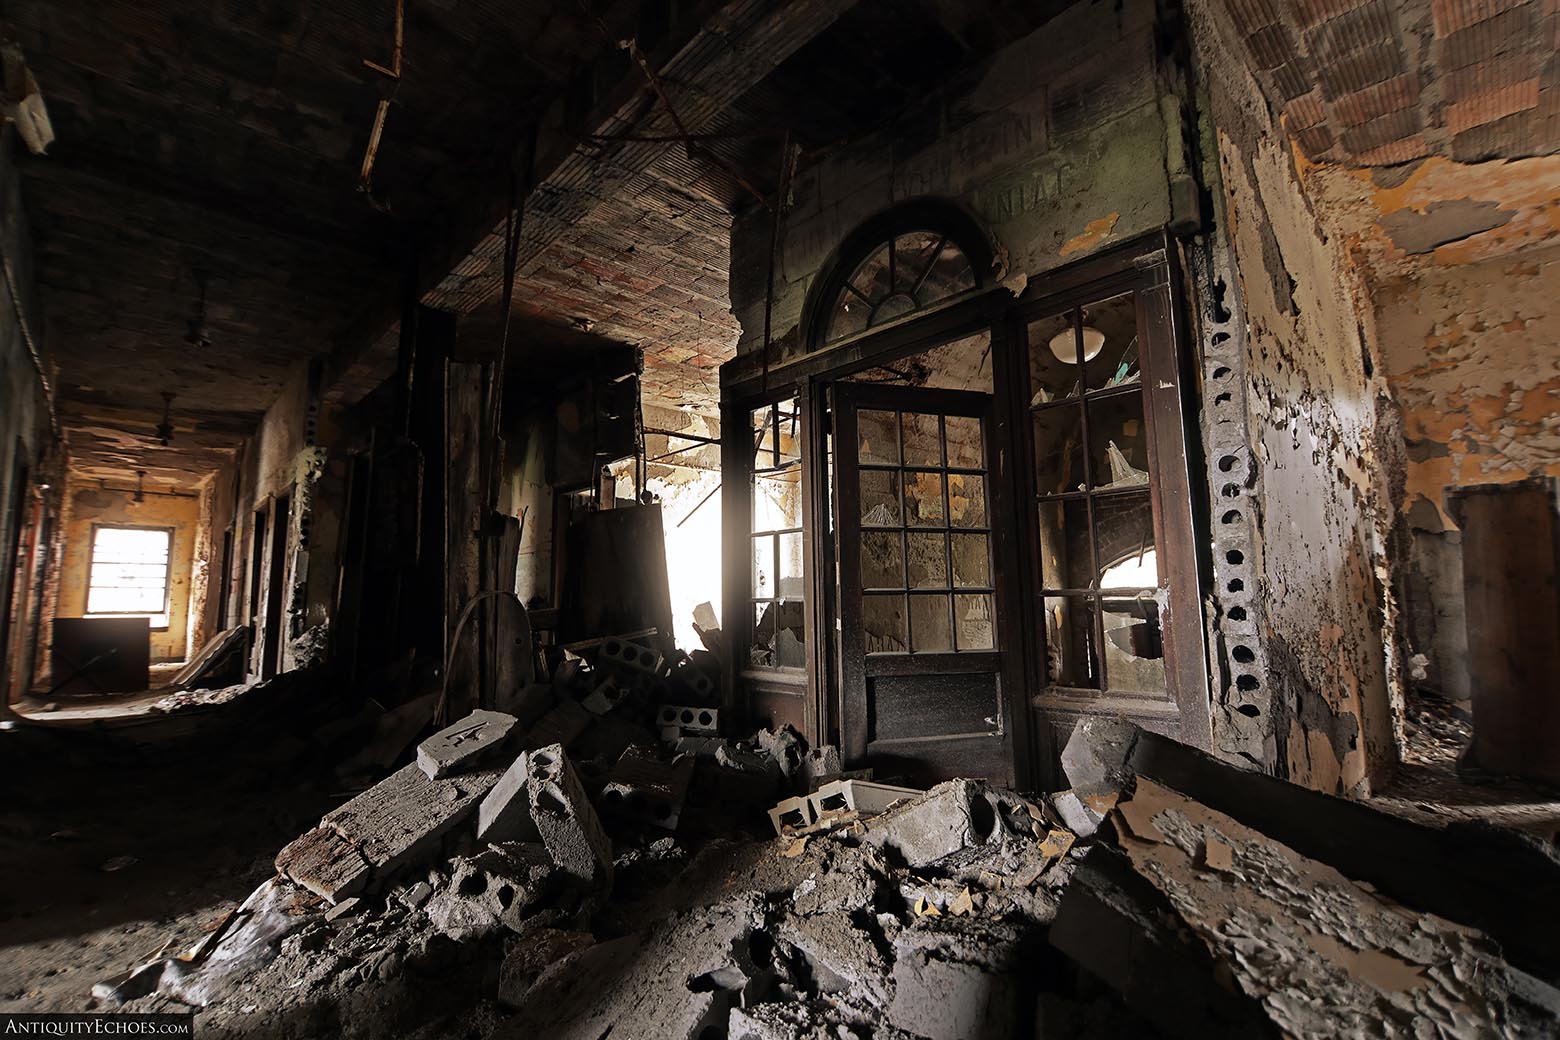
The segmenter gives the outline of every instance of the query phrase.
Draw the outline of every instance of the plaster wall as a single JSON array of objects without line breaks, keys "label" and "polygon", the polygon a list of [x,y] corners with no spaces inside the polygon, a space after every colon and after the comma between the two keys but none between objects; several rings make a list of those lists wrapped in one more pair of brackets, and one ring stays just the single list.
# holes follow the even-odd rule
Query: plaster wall
[{"label": "plaster wall", "polygon": [[189,652],[191,632],[190,598],[195,547],[200,516],[200,503],[197,494],[146,493],[144,502],[136,503],[131,492],[76,485],[69,489],[70,507],[61,566],[57,616],[78,617],[85,614],[93,529],[102,525],[127,525],[169,528],[172,532],[168,628],[151,632],[151,661],[182,661]]},{"label": "plaster wall", "polygon": [[1245,342],[1238,369],[1223,375],[1243,382],[1249,450],[1235,474],[1250,492],[1247,514],[1261,587],[1254,603],[1266,661],[1264,675],[1252,677],[1265,694],[1249,716],[1269,747],[1270,767],[1297,782],[1326,791],[1365,790],[1395,764],[1394,698],[1401,692],[1392,676],[1394,605],[1388,593],[1393,484],[1401,478],[1401,451],[1387,388],[1374,355],[1374,318],[1362,277],[1341,244],[1320,227],[1290,144],[1247,69],[1218,5],[1192,4],[1198,62],[1211,102],[1227,240],[1233,253]]},{"label": "plaster wall", "polygon": [[[849,230],[896,203],[929,196],[958,202],[992,232],[998,246],[999,278],[1037,275],[1114,243],[1160,227],[1171,220],[1166,158],[1166,128],[1160,112],[1153,0],[1125,0],[1116,6],[1082,2],[953,82],[880,132],[866,136],[797,171],[777,259],[771,319],[772,356],[778,358],[805,348],[800,323],[808,290]],[[733,232],[731,297],[742,330],[738,354],[763,348],[771,223],[769,212],[758,207],[739,218]]]},{"label": "plaster wall", "polygon": [[1402,586],[1409,647],[1424,660],[1413,660],[1410,671],[1418,684],[1455,699],[1470,696],[1461,568],[1461,536],[1445,508],[1445,490],[1456,486],[1517,480],[1538,474],[1560,476],[1560,312],[1555,311],[1560,275],[1560,245],[1461,265],[1430,268],[1383,285],[1374,296],[1383,362],[1401,415],[1408,462],[1398,509],[1412,536],[1411,561]]}]

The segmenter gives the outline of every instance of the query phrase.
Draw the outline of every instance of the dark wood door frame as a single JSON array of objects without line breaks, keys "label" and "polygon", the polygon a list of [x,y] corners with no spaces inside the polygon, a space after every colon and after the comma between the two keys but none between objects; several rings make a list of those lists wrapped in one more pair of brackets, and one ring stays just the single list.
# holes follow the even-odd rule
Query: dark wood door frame
[{"label": "dark wood door frame", "polygon": [[[1037,279],[1007,315],[1007,333],[1015,343],[1023,341],[1027,324],[1035,319],[1132,291],[1145,361],[1143,380],[1144,416],[1150,462],[1153,529],[1170,603],[1162,619],[1169,702],[1127,698],[1077,698],[1047,694],[1044,639],[1040,629],[1042,576],[1035,509],[1023,510],[1026,579],[1032,594],[1024,598],[1025,626],[1034,635],[1028,680],[1038,724],[1034,728],[1036,762],[1054,766],[1060,749],[1051,745],[1047,718],[1121,713],[1154,726],[1158,721],[1174,727],[1180,740],[1206,749],[1211,741],[1207,652],[1201,604],[1208,572],[1207,545],[1198,532],[1207,529],[1206,508],[1191,474],[1202,466],[1200,439],[1192,423],[1195,407],[1189,404],[1196,378],[1189,350],[1183,349],[1187,334],[1175,282],[1174,252],[1168,235],[1151,235],[1081,263],[1053,278]],[[1021,428],[1014,439],[1022,503],[1036,502],[1033,430]],[[1025,353],[1014,350],[1010,406],[1028,423],[1029,375]],[[1039,777],[1043,784],[1064,783],[1058,773]]]},{"label": "dark wood door frame", "polygon": [[[853,383],[835,386],[836,551],[839,562],[840,676],[839,698],[841,753],[847,762],[859,766],[871,756],[882,764],[902,750],[923,761],[930,778],[973,773],[1016,783],[1025,742],[1014,737],[1023,727],[1015,721],[1027,711],[1023,691],[1023,633],[1010,624],[1008,604],[1020,597],[1010,581],[1019,571],[1010,555],[1016,521],[1001,464],[1002,449],[996,419],[997,397],[979,392]],[[910,653],[868,654],[865,646],[861,546],[858,415],[865,408],[976,418],[981,424],[983,450],[980,471],[985,485],[987,517],[984,526],[970,529],[988,536],[993,645],[991,650],[916,652],[911,644]],[[995,676],[996,730],[912,737],[907,742],[878,739],[871,702],[876,679],[946,676],[949,695],[960,696],[960,676],[976,683],[981,675]],[[949,595],[957,595],[951,545],[944,546]],[[926,528],[930,532],[956,534],[961,530],[945,512],[942,526]],[[944,460],[943,472],[969,469]],[[950,615],[950,638],[957,644],[957,625]],[[917,596],[905,574],[907,596]],[[905,525],[901,537],[918,532]]]},{"label": "dark wood door frame", "polygon": [[[745,487],[750,463],[736,433],[745,430],[747,410],[766,402],[802,394],[807,437],[803,454],[804,478],[811,493],[804,516],[810,614],[836,618],[834,538],[823,535],[839,530],[825,460],[839,379],[989,328],[995,381],[992,443],[1003,447],[993,471],[992,494],[1004,498],[1013,520],[993,526],[994,556],[1011,563],[1016,585],[1037,593],[1040,562],[1033,525],[1034,463],[1029,424],[1028,360],[1023,337],[1025,316],[1099,299],[1106,290],[1136,290],[1139,319],[1154,340],[1148,348],[1171,360],[1177,376],[1171,387],[1154,386],[1145,403],[1145,425],[1164,433],[1178,429],[1184,450],[1156,463],[1156,472],[1175,486],[1155,512],[1155,534],[1160,543],[1190,546],[1184,553],[1167,553],[1168,580],[1180,590],[1179,627],[1191,630],[1193,645],[1206,645],[1199,607],[1208,575],[1207,504],[1191,477],[1202,466],[1200,438],[1195,427],[1196,375],[1172,238],[1155,232],[1036,278],[1018,300],[1002,287],[981,291],[816,351],[768,364],[758,353],[741,357],[722,368],[723,428],[734,434],[724,439],[722,466],[728,488]],[[1036,595],[1020,594],[998,609],[1009,652],[1005,665],[1018,670],[1009,689],[1039,691],[1045,685],[1045,650]],[[814,739],[840,743],[839,721],[843,715],[841,665],[832,625],[822,625],[809,652],[808,689],[817,706]],[[1209,743],[1207,655],[1183,649],[1167,666],[1183,740],[1203,747]],[[1010,700],[1017,778],[1020,785],[1051,782],[1057,751],[1047,736],[1041,697]],[[727,617],[734,624],[747,604],[747,495],[726,494],[723,523],[745,537],[725,537]],[[739,669],[731,670],[727,690],[739,691]],[[741,653],[740,629],[731,645]]]}]

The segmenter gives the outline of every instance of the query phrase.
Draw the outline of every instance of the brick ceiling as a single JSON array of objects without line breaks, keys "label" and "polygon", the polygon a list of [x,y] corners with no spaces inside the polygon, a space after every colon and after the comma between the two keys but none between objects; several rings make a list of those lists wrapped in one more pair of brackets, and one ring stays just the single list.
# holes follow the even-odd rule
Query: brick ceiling
[{"label": "brick ceiling", "polygon": [[1308,158],[1361,166],[1397,165],[1437,154],[1461,162],[1549,154],[1560,149],[1560,5],[1553,0],[1216,0],[1223,3],[1242,36],[1269,102],[1281,111],[1288,128]]},{"label": "brick ceiling", "polygon": [[[912,0],[902,3],[844,3],[835,22],[813,36],[693,129],[713,136],[694,153],[679,143],[630,150],[597,143],[583,146],[601,166],[623,170],[608,190],[593,180],[559,178],[563,186],[547,183],[530,200],[514,298],[515,314],[531,336],[545,338],[548,330],[589,333],[644,350],[643,390],[647,402],[715,414],[718,399],[718,367],[733,356],[740,329],[730,311],[728,285],[731,214],[760,204],[748,188],[771,197],[777,188],[783,131],[803,150],[825,149],[884,123],[951,74],[1041,24],[1070,0],[997,0],[977,7],[952,0]],[[501,240],[495,231],[464,259],[424,302],[473,315],[490,329],[501,280]],[[667,90],[685,121],[715,87],[686,82],[675,73],[667,75]],[[670,131],[661,103],[646,84],[641,92],[637,133]],[[807,17],[810,9],[797,5],[795,17]]]}]

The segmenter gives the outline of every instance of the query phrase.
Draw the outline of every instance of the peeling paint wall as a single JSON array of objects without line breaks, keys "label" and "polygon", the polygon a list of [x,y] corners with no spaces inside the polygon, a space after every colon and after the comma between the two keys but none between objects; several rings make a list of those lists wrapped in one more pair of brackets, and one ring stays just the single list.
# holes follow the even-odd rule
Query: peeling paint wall
[{"label": "peeling paint wall", "polygon": [[93,527],[103,525],[126,525],[169,528],[172,532],[168,628],[151,632],[151,659],[154,663],[183,660],[189,654],[191,632],[190,595],[195,546],[200,515],[199,496],[192,494],[147,493],[143,502],[135,503],[132,492],[102,489],[94,484],[75,484],[68,489],[70,508],[60,574],[58,617],[79,617],[85,614]]},{"label": "peeling paint wall", "polygon": [[1363,790],[1395,765],[1394,684],[1390,679],[1392,614],[1388,562],[1392,521],[1391,488],[1401,466],[1387,388],[1373,356],[1374,318],[1360,273],[1343,247],[1319,225],[1288,140],[1247,70],[1219,5],[1192,6],[1199,66],[1211,98],[1228,239],[1234,254],[1246,340],[1242,368],[1250,442],[1251,527],[1261,588],[1254,600],[1266,661],[1266,709],[1250,717],[1273,749],[1268,767],[1300,783],[1327,791]]},{"label": "peeling paint wall", "polygon": [[[771,323],[776,357],[804,349],[800,324],[808,289],[846,235],[860,223],[897,203],[928,196],[957,201],[994,234],[1008,272],[1033,276],[1167,223],[1171,217],[1166,161],[1166,130],[1160,109],[1153,0],[1124,0],[1120,4],[1081,3],[937,92],[890,127],[856,141],[797,173],[778,260]],[[740,217],[733,231],[731,299],[743,331],[737,350],[744,354],[763,347],[771,216],[757,207]]]},{"label": "peeling paint wall", "polygon": [[1470,696],[1461,568],[1460,534],[1445,510],[1444,492],[1450,487],[1521,479],[1534,474],[1560,475],[1560,246],[1427,271],[1383,285],[1375,297],[1383,363],[1401,413],[1407,453],[1406,479],[1397,506],[1413,537],[1412,560],[1402,586],[1410,650],[1426,658],[1412,669],[1416,683],[1456,699]]}]

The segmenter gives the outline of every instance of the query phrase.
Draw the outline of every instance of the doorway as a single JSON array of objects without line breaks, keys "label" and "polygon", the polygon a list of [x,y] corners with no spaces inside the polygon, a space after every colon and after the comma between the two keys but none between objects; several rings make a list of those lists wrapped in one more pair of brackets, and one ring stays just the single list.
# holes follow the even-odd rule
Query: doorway
[{"label": "doorway", "polygon": [[1014,763],[998,618],[997,570],[993,556],[994,507],[991,476],[992,394],[966,391],[845,382],[834,393],[840,642],[842,674],[841,742],[848,761],[867,763],[879,772],[928,782],[959,775],[978,775],[1013,783]]},{"label": "doorway", "polygon": [[[940,240],[918,255],[914,237],[901,235],[886,250],[841,256],[840,274],[819,283],[812,350],[774,366],[741,357],[723,372],[726,486],[744,486],[725,506],[726,605],[735,705],[758,725],[791,720],[813,741],[839,744],[846,766],[923,784],[959,774],[1051,789],[1062,784],[1059,754],[1080,719],[1117,714],[1200,747],[1209,744],[1209,689],[1200,604],[1206,569],[1206,503],[1193,496],[1196,439],[1184,400],[1194,383],[1174,298],[1174,260],[1163,236],[1149,236],[1031,282],[1020,295],[949,275],[941,302],[920,299],[948,252]],[[792,614],[783,645],[773,619],[781,602]]]}]

